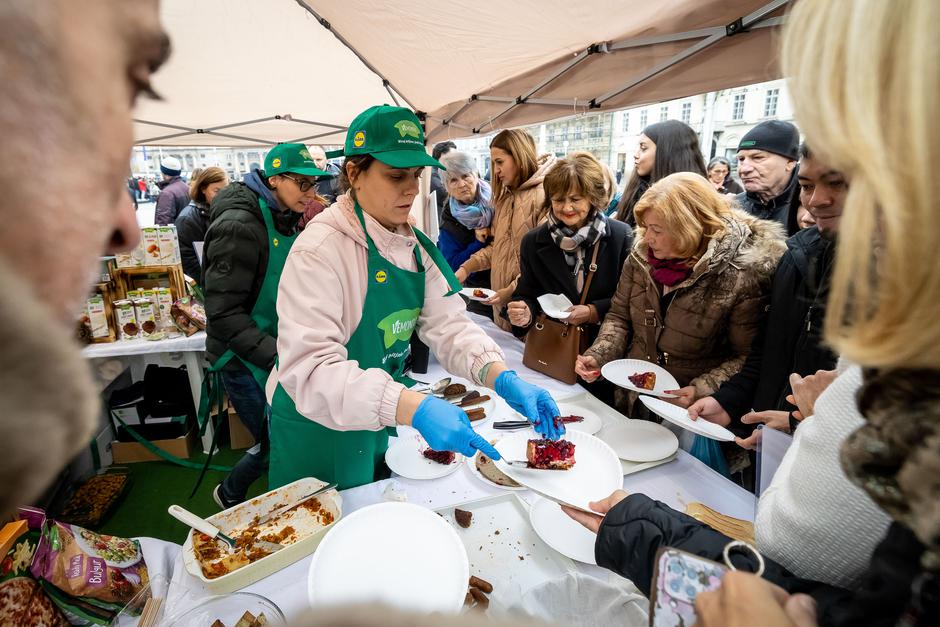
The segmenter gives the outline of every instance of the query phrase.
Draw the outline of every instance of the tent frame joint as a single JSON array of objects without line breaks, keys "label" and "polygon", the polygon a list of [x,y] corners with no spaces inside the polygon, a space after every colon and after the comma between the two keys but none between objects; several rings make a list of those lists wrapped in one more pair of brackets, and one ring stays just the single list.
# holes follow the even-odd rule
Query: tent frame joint
[{"label": "tent frame joint", "polygon": [[734,21],[726,25],[725,30],[727,38],[729,37],[743,33],[748,31],[750,29],[746,29],[744,25],[744,17],[739,17]]}]

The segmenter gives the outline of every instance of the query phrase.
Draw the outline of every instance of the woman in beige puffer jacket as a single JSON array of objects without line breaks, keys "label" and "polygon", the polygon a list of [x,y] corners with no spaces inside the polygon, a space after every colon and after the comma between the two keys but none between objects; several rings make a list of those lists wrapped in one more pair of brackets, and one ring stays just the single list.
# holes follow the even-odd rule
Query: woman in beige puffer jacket
[{"label": "woman in beige puffer jacket", "polygon": [[512,330],[509,321],[501,316],[501,311],[512,297],[520,272],[520,249],[523,236],[538,225],[546,215],[542,183],[545,175],[555,163],[556,158],[549,154],[537,157],[534,139],[523,130],[506,130],[498,134],[491,143],[493,204],[495,209],[491,228],[493,242],[472,256],[456,271],[461,283],[472,273],[485,270],[491,270],[491,286],[497,295],[485,303],[493,305],[495,323],[506,331]]}]

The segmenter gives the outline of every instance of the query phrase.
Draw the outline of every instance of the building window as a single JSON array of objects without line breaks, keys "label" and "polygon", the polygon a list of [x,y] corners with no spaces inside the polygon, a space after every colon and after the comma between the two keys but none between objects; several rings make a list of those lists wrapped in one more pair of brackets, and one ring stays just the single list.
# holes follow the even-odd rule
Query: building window
[{"label": "building window", "polygon": [[660,111],[659,121],[662,122],[667,120],[668,119],[669,109],[667,105],[663,105],[665,106],[661,106]]},{"label": "building window", "polygon": [[691,117],[691,108],[692,106],[690,102],[682,103],[681,118],[682,122],[690,125]]},{"label": "building window", "polygon": [[733,102],[732,115],[732,120],[742,120],[744,116],[745,96],[747,95],[743,93],[734,94]]},{"label": "building window", "polygon": [[768,89],[766,93],[764,107],[764,117],[769,117],[776,116],[779,93],[779,88],[774,88],[772,89]]},{"label": "building window", "polygon": [[647,127],[648,121],[648,111],[645,109],[640,112],[640,127],[641,131]]},{"label": "building window", "polygon": [[629,130],[630,120],[630,113],[624,111],[622,121],[622,131],[626,134]]},{"label": "building window", "polygon": [[580,125],[575,126],[574,139],[581,139],[582,137],[582,126]]}]

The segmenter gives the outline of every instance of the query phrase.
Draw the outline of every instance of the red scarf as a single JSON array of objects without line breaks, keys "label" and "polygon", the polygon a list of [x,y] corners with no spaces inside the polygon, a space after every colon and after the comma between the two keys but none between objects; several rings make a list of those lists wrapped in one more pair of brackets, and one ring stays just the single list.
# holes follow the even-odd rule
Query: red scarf
[{"label": "red scarf", "polygon": [[648,247],[647,252],[647,260],[652,269],[651,274],[655,281],[663,285],[671,287],[687,279],[692,274],[692,269],[683,260],[675,259],[670,259],[662,260],[655,257],[652,251]]}]

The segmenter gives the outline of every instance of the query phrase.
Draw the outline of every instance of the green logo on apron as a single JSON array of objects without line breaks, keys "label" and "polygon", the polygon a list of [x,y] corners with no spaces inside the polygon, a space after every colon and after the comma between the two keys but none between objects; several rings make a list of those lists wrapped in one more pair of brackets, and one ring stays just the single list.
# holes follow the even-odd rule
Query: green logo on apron
[{"label": "green logo on apron", "polygon": [[410,339],[422,308],[415,309],[407,309],[396,311],[382,319],[377,325],[379,329],[384,332],[384,345],[386,350],[390,348],[397,340],[407,341]]}]

